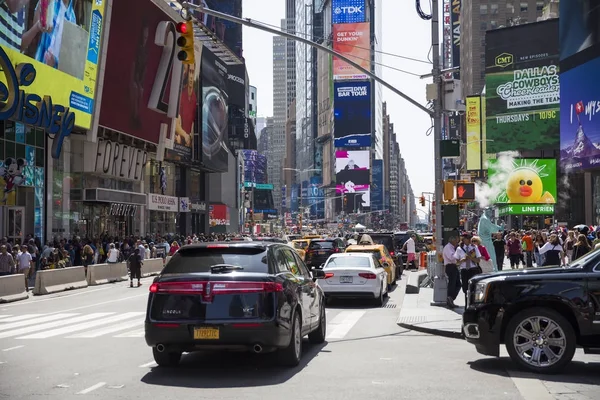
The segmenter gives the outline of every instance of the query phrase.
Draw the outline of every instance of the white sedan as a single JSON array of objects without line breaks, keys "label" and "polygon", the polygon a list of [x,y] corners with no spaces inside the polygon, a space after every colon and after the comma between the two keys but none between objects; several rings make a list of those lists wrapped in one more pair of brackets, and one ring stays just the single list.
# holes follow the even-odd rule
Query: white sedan
[{"label": "white sedan", "polygon": [[384,296],[387,295],[387,273],[379,261],[373,254],[367,253],[339,253],[331,255],[321,270],[315,269],[313,272],[314,276],[319,279],[319,285],[322,289],[327,299],[335,297],[354,298],[362,298],[375,299],[378,305],[382,305],[384,301]]}]

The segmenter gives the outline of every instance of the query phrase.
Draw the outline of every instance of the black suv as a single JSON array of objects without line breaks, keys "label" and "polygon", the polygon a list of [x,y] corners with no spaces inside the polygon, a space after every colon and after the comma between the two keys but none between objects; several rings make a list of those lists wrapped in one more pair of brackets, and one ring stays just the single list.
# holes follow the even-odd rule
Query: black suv
[{"label": "black suv", "polygon": [[315,282],[317,278],[325,276],[321,269],[311,274],[295,251],[287,245],[265,242],[236,242],[216,243],[212,242],[184,246],[174,255],[150,287],[145,324],[145,341],[152,349],[155,361],[160,366],[173,366],[179,363],[182,353],[208,349],[245,350],[257,353],[277,351],[281,362],[289,367],[298,365],[302,352],[302,338],[307,334],[311,343],[324,343],[326,331],[326,318],[323,292]]},{"label": "black suv", "polygon": [[320,268],[327,260],[331,254],[344,252],[346,247],[343,239],[336,238],[334,239],[312,239],[306,250],[305,261],[309,268]]},{"label": "black suv", "polygon": [[463,316],[463,332],[467,341],[475,345],[477,351],[485,355],[498,357],[500,344],[505,344],[511,359],[525,369],[540,373],[555,373],[571,361],[577,346],[582,347],[588,354],[600,354],[600,251],[594,251],[565,267],[533,268],[478,275],[470,280],[467,303]]}]

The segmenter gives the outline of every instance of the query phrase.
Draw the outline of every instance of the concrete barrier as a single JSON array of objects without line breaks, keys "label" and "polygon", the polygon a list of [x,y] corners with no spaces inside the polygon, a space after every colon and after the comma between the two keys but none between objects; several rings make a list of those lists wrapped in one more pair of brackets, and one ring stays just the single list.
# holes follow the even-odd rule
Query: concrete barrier
[{"label": "concrete barrier", "polygon": [[124,261],[120,263],[106,264],[95,264],[88,267],[87,283],[91,286],[110,283],[119,282],[126,280],[128,274],[127,265]]},{"label": "concrete barrier", "polygon": [[36,272],[35,285],[33,292],[34,295],[40,295],[54,293],[73,289],[84,288],[88,286],[88,283],[86,279],[84,267],[82,266],[49,270],[40,270]]},{"label": "concrete barrier", "polygon": [[147,276],[158,275],[162,270],[164,266],[164,262],[163,258],[155,258],[151,259],[147,259],[143,261],[142,272],[142,276],[147,277]]},{"label": "concrete barrier", "polygon": [[428,274],[426,270],[422,270],[418,271],[414,271],[409,274],[406,287],[405,294],[415,294],[419,293],[421,284],[426,278]]},{"label": "concrete barrier", "polygon": [[16,275],[0,276],[0,303],[6,303],[26,299],[29,297],[27,292],[25,288],[25,283],[24,279],[23,274],[14,274]]}]

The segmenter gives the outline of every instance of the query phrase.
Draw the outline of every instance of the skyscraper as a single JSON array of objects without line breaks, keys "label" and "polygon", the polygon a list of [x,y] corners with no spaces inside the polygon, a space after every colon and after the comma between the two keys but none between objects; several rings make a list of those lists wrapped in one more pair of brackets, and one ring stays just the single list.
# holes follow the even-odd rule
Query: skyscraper
[{"label": "skyscraper", "polygon": [[[273,36],[273,127],[271,135],[269,138],[269,157],[268,170],[270,181],[274,186],[273,196],[276,209],[280,209],[282,202],[281,195],[283,161],[286,152],[285,143],[285,128],[287,116],[287,62],[286,58],[287,44],[287,39],[281,36]],[[282,29],[286,29],[287,23],[284,18],[281,22]]]}]

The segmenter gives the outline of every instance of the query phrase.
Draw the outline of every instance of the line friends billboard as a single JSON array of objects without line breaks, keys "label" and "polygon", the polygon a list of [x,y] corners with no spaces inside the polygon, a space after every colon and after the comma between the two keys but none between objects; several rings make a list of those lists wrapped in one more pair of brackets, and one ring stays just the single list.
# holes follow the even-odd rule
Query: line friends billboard
[{"label": "line friends billboard", "polygon": [[558,19],[489,31],[486,35],[486,128],[488,152],[495,153],[512,150],[531,151],[557,148],[559,144],[559,119],[560,97],[559,70]]},{"label": "line friends billboard", "polygon": [[495,203],[500,204],[555,204],[557,196],[556,159],[516,159],[512,160],[500,159],[498,160],[489,160],[488,169],[488,183],[492,189],[497,189],[499,193],[496,198]]},{"label": "line friends billboard", "polygon": [[[333,29],[333,50],[338,53],[345,56],[367,70],[371,69],[370,32],[370,26],[369,22],[359,23],[334,24]],[[339,58],[333,57],[333,74],[334,80],[357,80],[368,79],[367,75]]]},{"label": "line friends billboard", "polygon": [[335,147],[371,147],[371,104],[370,100],[371,88],[369,82],[334,82],[334,141]]},{"label": "line friends billboard", "polygon": [[[106,0],[40,0],[13,2],[0,1],[0,14],[6,17],[1,19],[2,29],[0,36],[0,45],[13,66],[30,63],[36,72],[29,71],[26,79],[22,76],[18,83],[26,98],[31,99],[24,103],[41,104],[51,98],[52,105],[67,108],[74,116],[74,125],[86,129],[90,128],[93,113],[99,55],[103,26]],[[28,113],[17,107],[8,115],[9,104],[0,109],[1,119],[14,119],[32,125],[41,126],[41,119],[24,121]],[[0,76],[0,88],[5,87],[9,89],[12,85],[6,70]],[[10,102],[10,93],[0,89],[1,102]],[[15,10],[8,5],[13,3],[17,6]]]}]

